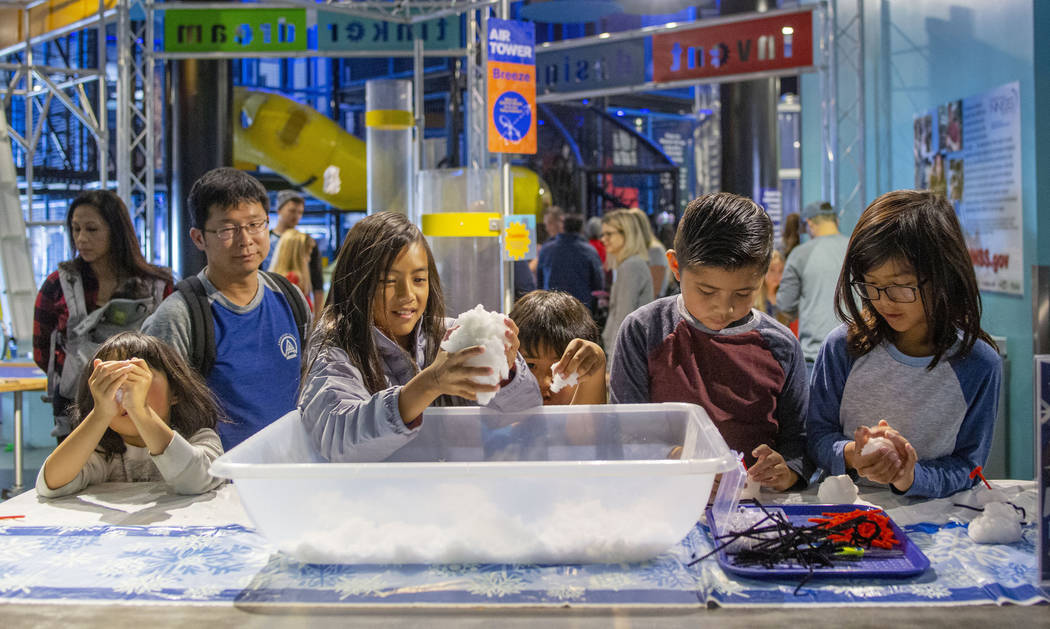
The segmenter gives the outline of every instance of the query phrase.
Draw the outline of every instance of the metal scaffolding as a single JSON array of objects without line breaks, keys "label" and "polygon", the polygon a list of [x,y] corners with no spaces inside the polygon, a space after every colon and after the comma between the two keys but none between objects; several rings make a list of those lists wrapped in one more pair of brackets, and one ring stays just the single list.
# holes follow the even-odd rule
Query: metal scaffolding
[{"label": "metal scaffolding", "polygon": [[[118,195],[127,203],[134,219],[141,220],[141,241],[146,259],[152,262],[155,258],[155,245],[154,241],[157,122],[155,115],[155,92],[154,39],[153,0],[120,0],[117,9],[117,30],[118,72],[116,91],[116,171]],[[132,15],[142,15],[145,19],[133,20]]]},{"label": "metal scaffolding", "polygon": [[[27,208],[32,208],[33,182],[33,155],[46,123],[46,111],[57,103],[67,108],[89,131],[97,142],[100,186],[107,187],[110,161],[106,98],[113,95],[116,102],[115,152],[113,156],[118,194],[127,202],[139,226],[147,259],[155,260],[158,253],[155,240],[157,149],[161,133],[157,95],[157,62],[177,55],[155,49],[154,12],[165,9],[230,7],[227,2],[156,2],[152,0],[119,0],[114,8],[105,10],[105,0],[100,0],[97,15],[0,51],[0,56],[23,52],[21,64],[0,64],[0,105],[9,106],[12,95],[27,95],[24,136],[8,125],[13,139],[26,153],[25,186]],[[816,15],[820,26],[819,65],[822,106],[822,193],[842,210],[859,213],[865,201],[863,0],[832,0]],[[467,166],[487,169],[493,161],[487,150],[484,35],[490,10],[499,6],[501,0],[329,0],[323,4],[313,0],[273,0],[252,6],[312,8],[402,23],[413,23],[466,12],[466,41]],[[68,68],[34,65],[33,46],[88,27],[98,30],[98,62],[96,68]],[[698,151],[704,151],[708,167],[697,170],[703,189],[717,188],[717,137],[717,125],[708,120],[700,128]],[[106,26],[116,23],[117,74],[115,85],[106,81]],[[697,91],[696,114],[718,119],[717,97],[703,89]],[[83,85],[98,82],[98,102],[89,102]],[[193,55],[208,58],[233,58],[228,52]],[[5,3],[28,8],[40,0]],[[279,56],[318,56],[314,51]],[[26,33],[28,29],[28,11],[23,11]],[[359,56],[351,51],[337,56]]]},{"label": "metal scaffolding", "polygon": [[486,81],[485,68],[487,60],[487,53],[484,43],[488,20],[488,10],[474,10],[467,14],[467,40],[466,81],[467,125],[466,132],[467,154],[466,164],[472,168],[488,168],[486,99]]},{"label": "metal scaffolding", "polygon": [[864,57],[864,13],[863,0],[834,0],[827,26],[830,37],[829,48],[832,57],[828,88],[823,98],[825,105],[831,115],[825,115],[825,122],[832,124],[825,154],[831,156],[830,179],[832,187],[828,198],[832,200],[840,215],[859,216],[867,204],[865,127],[866,103]]},{"label": "metal scaffolding", "polygon": [[[22,134],[15,129],[9,120],[7,125],[9,134],[23,153],[25,164],[24,185],[29,226],[33,225],[34,160],[41,137],[48,132],[48,114],[56,103],[65,108],[85,127],[97,144],[98,168],[102,186],[106,187],[108,175],[108,134],[106,112],[105,27],[115,17],[115,11],[105,9],[105,3],[100,0],[98,13],[67,27],[31,37],[29,9],[40,4],[39,0],[30,0],[23,2],[7,2],[5,6],[21,8],[23,41],[0,50],[0,57],[21,54],[21,63],[0,63],[0,106],[10,109],[14,97],[21,97],[25,108]],[[37,64],[35,60],[34,48],[65,36],[76,30],[85,30],[91,28],[97,29],[98,52],[95,67],[76,67],[73,57],[67,57],[68,64],[61,66]],[[97,100],[92,102],[85,90],[85,84],[97,83]]]}]

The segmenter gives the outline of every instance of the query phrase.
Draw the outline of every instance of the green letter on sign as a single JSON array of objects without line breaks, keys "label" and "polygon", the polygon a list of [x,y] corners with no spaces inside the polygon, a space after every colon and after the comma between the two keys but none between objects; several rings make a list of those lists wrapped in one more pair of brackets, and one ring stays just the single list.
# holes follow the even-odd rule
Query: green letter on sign
[{"label": "green letter on sign", "polygon": [[260,9],[250,8],[228,10],[174,9],[164,11],[164,51],[169,52],[254,52],[307,50],[306,9]]}]

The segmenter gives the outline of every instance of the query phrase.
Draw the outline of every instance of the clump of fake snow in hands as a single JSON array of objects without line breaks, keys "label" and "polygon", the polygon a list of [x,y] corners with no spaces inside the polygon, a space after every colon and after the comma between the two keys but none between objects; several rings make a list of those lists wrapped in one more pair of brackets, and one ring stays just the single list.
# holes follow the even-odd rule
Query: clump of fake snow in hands
[{"label": "clump of fake snow in hands", "polygon": [[893,444],[889,439],[882,437],[873,437],[868,440],[862,449],[860,454],[863,456],[867,456],[877,451],[882,451],[886,453],[895,453],[896,450]]},{"label": "clump of fake snow in hands", "polygon": [[553,375],[553,379],[549,389],[553,393],[557,393],[567,387],[576,386],[578,383],[578,373],[574,372],[565,377],[554,370],[561,363],[559,362],[551,366],[551,370]]},{"label": "clump of fake snow in hands", "polygon": [[[479,305],[474,308],[461,314],[454,323],[455,328],[446,340],[441,343],[441,349],[453,353],[478,345],[484,348],[483,353],[471,357],[466,363],[471,366],[492,368],[492,373],[474,378],[480,384],[497,385],[510,374],[505,353],[505,336],[507,329],[502,313],[485,311],[483,306]],[[476,397],[479,404],[486,405],[494,396],[495,392],[479,392]]]}]

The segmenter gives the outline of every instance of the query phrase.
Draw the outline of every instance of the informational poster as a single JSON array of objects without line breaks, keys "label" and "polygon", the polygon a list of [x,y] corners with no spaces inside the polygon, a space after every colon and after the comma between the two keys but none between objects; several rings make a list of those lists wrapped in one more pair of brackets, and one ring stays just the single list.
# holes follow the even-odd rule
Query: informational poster
[{"label": "informational poster", "polygon": [[536,108],[536,71],[534,49],[535,36],[533,23],[496,19],[488,20],[487,45],[488,61],[486,70],[489,115],[488,120],[488,148],[490,152],[502,153],[535,154],[537,149],[536,138],[537,121]]},{"label": "informational poster", "polygon": [[1023,219],[1021,190],[1020,83],[1014,82],[976,96],[948,102],[914,116],[915,188],[933,190],[947,197],[955,208],[963,230],[981,290],[1023,295]]},{"label": "informational poster", "polygon": [[761,193],[760,204],[766,211],[773,225],[775,244],[778,248],[782,246],[781,237],[783,229],[782,195],[779,189],[771,189],[763,188]]},{"label": "informational poster", "polygon": [[536,256],[536,216],[532,214],[516,214],[503,217],[504,229],[504,246],[502,260],[507,261],[533,260]]},{"label": "informational poster", "polygon": [[694,157],[695,146],[694,133],[697,126],[695,118],[668,118],[658,117],[651,121],[651,136],[664,152],[679,168],[678,181],[678,213],[683,212],[686,206],[696,196],[696,161]]}]

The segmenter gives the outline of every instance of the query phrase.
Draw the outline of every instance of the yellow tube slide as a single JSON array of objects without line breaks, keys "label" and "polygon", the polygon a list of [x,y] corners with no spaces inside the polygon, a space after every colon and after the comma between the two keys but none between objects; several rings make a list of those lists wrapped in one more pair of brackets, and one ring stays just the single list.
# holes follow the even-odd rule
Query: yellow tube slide
[{"label": "yellow tube slide", "polygon": [[[316,110],[281,95],[237,87],[234,91],[234,160],[238,167],[254,164],[263,165],[279,173],[291,182],[302,187],[315,197],[343,210],[366,210],[366,158],[365,143],[344,130],[336,123]],[[324,190],[324,172],[330,166],[338,166],[341,183],[339,193],[327,194]]]},{"label": "yellow tube slide", "polygon": [[[237,168],[252,169],[257,165],[263,165],[303,188],[315,197],[343,210],[365,210],[367,184],[365,143],[316,110],[279,94],[236,87],[234,91],[234,161]],[[513,202],[516,213],[536,214],[541,221],[543,208],[551,203],[549,189],[534,171],[523,167],[512,166],[514,187]],[[338,167],[341,182],[340,191],[334,195],[324,193],[324,172],[331,165]]]}]

